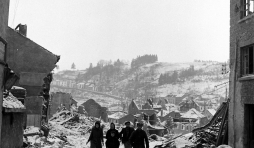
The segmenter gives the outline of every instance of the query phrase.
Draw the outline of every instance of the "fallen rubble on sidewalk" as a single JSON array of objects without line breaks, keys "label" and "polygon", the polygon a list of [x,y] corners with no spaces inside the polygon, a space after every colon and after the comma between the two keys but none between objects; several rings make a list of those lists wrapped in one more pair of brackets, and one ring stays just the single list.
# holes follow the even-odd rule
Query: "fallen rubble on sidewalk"
[{"label": "fallen rubble on sidewalk", "polygon": [[[45,129],[41,128],[31,127],[27,127],[24,132],[24,143],[25,147],[29,148],[32,147],[53,148],[66,147],[74,148],[78,147],[82,147],[85,148],[90,146],[85,144],[87,143],[86,142],[89,134],[88,134],[93,126],[95,121],[100,120],[92,117],[88,117],[84,115],[76,113],[72,114],[71,113],[71,112],[67,110],[63,110],[63,111],[57,113],[53,115],[53,116],[49,121],[47,125],[42,125],[43,128],[47,127],[49,130],[48,136],[46,132],[45,134]],[[106,124],[108,129],[109,125]],[[105,124],[104,122],[104,126],[105,128]]]}]

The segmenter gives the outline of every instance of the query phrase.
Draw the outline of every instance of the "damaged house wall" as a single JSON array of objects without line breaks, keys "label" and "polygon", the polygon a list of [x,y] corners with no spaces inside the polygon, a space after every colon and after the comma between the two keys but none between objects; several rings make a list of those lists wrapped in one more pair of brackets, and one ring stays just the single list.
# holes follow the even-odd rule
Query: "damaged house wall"
[{"label": "damaged house wall", "polygon": [[130,114],[134,115],[140,113],[139,110],[138,106],[137,105],[133,99],[129,105],[128,114]]},{"label": "damaged house wall", "polygon": [[[253,1],[247,1],[250,3],[249,8],[246,0],[230,0],[230,90],[230,94],[229,117],[229,142],[228,140],[230,146],[238,148],[249,148],[254,146],[250,144],[254,141],[253,133],[252,135],[249,131],[253,132],[253,111],[249,111],[253,108],[254,100],[254,95],[253,91],[254,87],[253,64],[253,56],[254,34],[254,24]],[[248,10],[246,9],[251,8]]]},{"label": "damaged house wall", "polygon": [[8,46],[6,55],[7,57],[7,62],[10,68],[16,73],[20,75],[20,79],[18,83],[18,85],[26,89],[27,91],[27,96],[38,96],[42,90],[42,86],[44,82],[43,79],[55,68],[55,64],[56,64],[60,58],[55,55],[23,35],[16,31],[11,28],[7,28],[7,32],[8,36],[7,35]]},{"label": "damaged house wall", "polygon": [[[19,24],[16,28],[19,28],[19,30],[15,30],[9,27],[7,29],[7,38],[8,46],[7,50],[6,55],[7,62],[10,68],[21,78],[17,81],[15,85],[25,88],[27,92],[27,97],[32,97],[36,98],[38,96],[43,96],[45,100],[44,104],[45,104],[46,108],[44,108],[42,114],[31,114],[27,116],[27,120],[41,120],[41,116],[46,122],[47,118],[47,107],[49,103],[49,96],[50,84],[53,78],[52,77],[51,71],[55,68],[56,64],[61,57],[55,55],[49,51],[28,38],[27,39],[26,34],[27,26]],[[30,99],[31,103],[36,105],[36,100]],[[34,108],[26,108],[31,110]],[[38,126],[37,122],[34,123]],[[33,111],[36,112],[36,110]],[[25,101],[26,103],[26,98]]]},{"label": "damaged house wall", "polygon": [[58,108],[61,104],[65,105],[66,109],[70,110],[70,108],[72,103],[76,105],[77,105],[77,102],[74,100],[73,99],[70,93],[58,92],[53,92],[55,93],[51,93],[50,101],[49,112],[49,118],[53,116],[52,115],[56,113],[58,109]]},{"label": "damaged house wall", "polygon": [[96,102],[92,99],[87,100],[85,103],[81,104],[83,105],[85,109],[88,114],[88,116],[92,116],[97,118],[101,118],[103,121],[107,122],[108,120],[107,109],[106,107],[102,107]]},{"label": "damaged house wall", "polygon": [[[3,91],[1,88],[0,93],[0,143],[0,147],[3,148],[15,147],[16,148],[21,148],[23,144],[23,113],[19,113],[11,112],[7,113],[3,111],[2,112],[3,104]],[[5,54],[6,54],[5,50],[6,46],[7,46],[8,48],[9,44],[8,41],[7,44],[8,45],[4,45],[2,39],[6,41],[7,41],[7,33],[8,25],[9,5],[9,0],[1,0],[0,3],[0,39],[1,37],[0,44],[0,60],[3,62],[6,58]],[[3,77],[4,65],[0,64],[0,84],[2,87],[3,81]]]}]

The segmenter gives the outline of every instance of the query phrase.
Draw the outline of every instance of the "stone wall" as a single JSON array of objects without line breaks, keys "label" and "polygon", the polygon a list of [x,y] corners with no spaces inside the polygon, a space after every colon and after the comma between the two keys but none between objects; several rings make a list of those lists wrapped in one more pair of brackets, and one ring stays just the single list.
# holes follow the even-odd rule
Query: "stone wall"
[{"label": "stone wall", "polygon": [[[244,125],[246,125],[244,122],[245,117],[244,110],[244,104],[253,104],[254,102],[253,100],[254,96],[253,90],[254,86],[254,80],[242,80],[241,75],[241,70],[240,72],[241,66],[240,55],[241,55],[240,51],[241,47],[249,45],[254,44],[254,14],[251,15],[242,19],[240,17],[241,0],[231,0],[230,3],[230,72],[231,70],[230,77],[230,100],[231,98],[229,109],[229,145],[233,147],[241,148],[246,147],[246,142],[247,138],[244,131]],[[236,76],[236,82],[234,86],[234,76]],[[237,52],[237,58],[234,58]],[[236,61],[236,68],[234,66]],[[236,75],[234,72],[236,69]]]}]

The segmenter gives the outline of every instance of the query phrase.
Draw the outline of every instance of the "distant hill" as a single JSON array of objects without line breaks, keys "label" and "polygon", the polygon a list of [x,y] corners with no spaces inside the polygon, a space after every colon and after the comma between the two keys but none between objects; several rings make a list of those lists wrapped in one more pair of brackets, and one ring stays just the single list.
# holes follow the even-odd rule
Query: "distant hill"
[{"label": "distant hill", "polygon": [[[221,96],[225,96],[226,86],[229,84],[227,83],[216,88],[215,86],[223,83],[228,82],[229,74],[221,74],[222,67],[222,63],[216,62],[205,62],[200,61],[185,63],[177,63],[155,62],[147,64],[142,64],[131,66],[118,60],[117,61],[102,65],[99,64],[95,67],[90,66],[88,69],[80,71],[76,70],[76,71],[71,70],[67,71],[61,71],[55,74],[54,75],[54,80],[68,81],[72,80],[74,84],[75,83],[74,87],[80,84],[87,86],[92,86],[93,90],[125,98],[126,97],[131,99],[139,97],[140,98],[156,97],[165,96],[169,94],[191,93],[196,94],[203,94],[210,93],[217,94]],[[81,96],[83,95],[78,95],[79,99]],[[78,94],[76,91],[74,94]]]}]

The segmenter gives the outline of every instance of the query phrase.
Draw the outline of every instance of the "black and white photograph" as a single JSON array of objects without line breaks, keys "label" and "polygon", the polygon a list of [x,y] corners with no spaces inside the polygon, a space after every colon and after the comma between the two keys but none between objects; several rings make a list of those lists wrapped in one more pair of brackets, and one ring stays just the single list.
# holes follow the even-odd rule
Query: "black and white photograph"
[{"label": "black and white photograph", "polygon": [[254,0],[0,0],[0,148],[254,148]]}]

